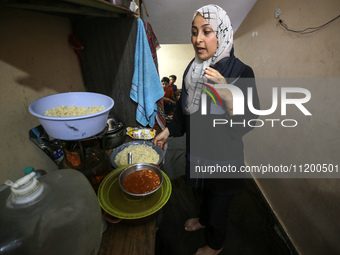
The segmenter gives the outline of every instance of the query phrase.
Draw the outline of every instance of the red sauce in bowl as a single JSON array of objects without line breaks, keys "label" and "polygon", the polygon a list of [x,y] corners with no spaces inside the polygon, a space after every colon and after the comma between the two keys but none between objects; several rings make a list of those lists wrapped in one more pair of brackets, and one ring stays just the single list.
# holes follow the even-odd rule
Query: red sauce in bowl
[{"label": "red sauce in bowl", "polygon": [[131,193],[138,194],[144,194],[152,191],[157,188],[160,184],[160,179],[158,175],[154,172],[150,170],[140,170],[132,173],[127,176],[124,181],[122,187],[127,191]]}]

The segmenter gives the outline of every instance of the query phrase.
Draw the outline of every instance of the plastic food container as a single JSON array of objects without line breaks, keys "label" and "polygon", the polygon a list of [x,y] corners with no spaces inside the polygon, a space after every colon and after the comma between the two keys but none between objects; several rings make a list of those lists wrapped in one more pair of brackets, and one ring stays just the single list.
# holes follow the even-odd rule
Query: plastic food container
[{"label": "plastic food container", "polygon": [[[106,126],[109,113],[115,103],[112,98],[103,94],[88,92],[69,92],[67,93],[63,93],[47,96],[37,100],[30,104],[28,109],[31,114],[37,117],[48,135],[54,138],[62,140],[79,140],[91,137],[103,131]],[[56,107],[63,106],[61,105],[81,107],[103,106],[106,108],[99,112],[87,115],[72,117],[52,117],[44,115],[47,110]]]}]

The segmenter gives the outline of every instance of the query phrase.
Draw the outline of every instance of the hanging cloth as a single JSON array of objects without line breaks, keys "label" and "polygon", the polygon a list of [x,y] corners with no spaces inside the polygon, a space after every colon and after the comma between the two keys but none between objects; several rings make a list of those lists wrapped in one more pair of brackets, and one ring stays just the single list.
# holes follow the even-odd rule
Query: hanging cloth
[{"label": "hanging cloth", "polygon": [[[153,31],[151,24],[145,21],[144,20],[144,25],[148,40],[153,59],[157,70],[157,72],[159,72],[158,68],[158,64],[157,51],[160,47],[158,40],[156,36]],[[158,130],[157,125],[157,123],[161,130],[164,130],[166,125],[165,118],[164,106],[163,101],[161,98],[160,100],[158,100],[156,104],[157,104],[158,111],[156,115],[156,122],[154,127],[157,131]]]},{"label": "hanging cloth", "polygon": [[143,22],[141,19],[137,19],[137,34],[134,64],[134,72],[130,94],[130,98],[138,104],[136,114],[136,119],[141,125],[153,127],[155,123],[155,118],[158,110],[157,107],[157,101],[161,99],[164,95],[164,93],[156,67],[151,53]]}]

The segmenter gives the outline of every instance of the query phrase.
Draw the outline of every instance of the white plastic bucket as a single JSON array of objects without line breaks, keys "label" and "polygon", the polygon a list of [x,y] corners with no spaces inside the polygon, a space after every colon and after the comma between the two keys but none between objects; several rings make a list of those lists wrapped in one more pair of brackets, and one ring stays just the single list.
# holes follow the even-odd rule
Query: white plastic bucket
[{"label": "white plastic bucket", "polygon": [[[28,108],[30,113],[38,118],[41,124],[49,136],[62,140],[81,140],[95,135],[103,131],[106,125],[109,113],[115,103],[112,98],[103,94],[88,92],[69,92],[65,93],[55,94],[41,98],[31,103]],[[56,107],[63,106],[61,105],[81,107],[104,106],[105,110],[92,114],[73,117],[50,117],[44,115],[47,110]]]}]

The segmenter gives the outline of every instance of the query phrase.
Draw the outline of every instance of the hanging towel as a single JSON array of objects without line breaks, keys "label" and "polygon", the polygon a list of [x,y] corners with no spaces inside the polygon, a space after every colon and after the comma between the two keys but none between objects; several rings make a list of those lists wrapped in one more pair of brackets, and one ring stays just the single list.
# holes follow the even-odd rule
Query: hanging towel
[{"label": "hanging towel", "polygon": [[153,127],[155,123],[155,119],[157,112],[157,106],[156,102],[164,96],[164,91],[162,87],[158,73],[151,53],[150,48],[144,27],[144,23],[141,19],[137,19],[138,24],[137,33],[134,64],[134,73],[132,81],[132,85],[130,93],[130,98],[138,104],[136,114],[136,119],[141,125]]},{"label": "hanging towel", "polygon": [[[151,24],[145,21],[143,21],[145,30],[147,36],[150,49],[156,68],[156,69],[159,74],[158,66],[157,51],[160,47],[158,40],[156,36],[153,31]],[[163,101],[162,99],[161,99],[156,102],[158,110],[158,111],[156,115],[156,122],[154,127],[152,127],[158,131],[164,130],[165,128],[165,117]],[[159,130],[158,126],[159,126],[161,130]]]}]

